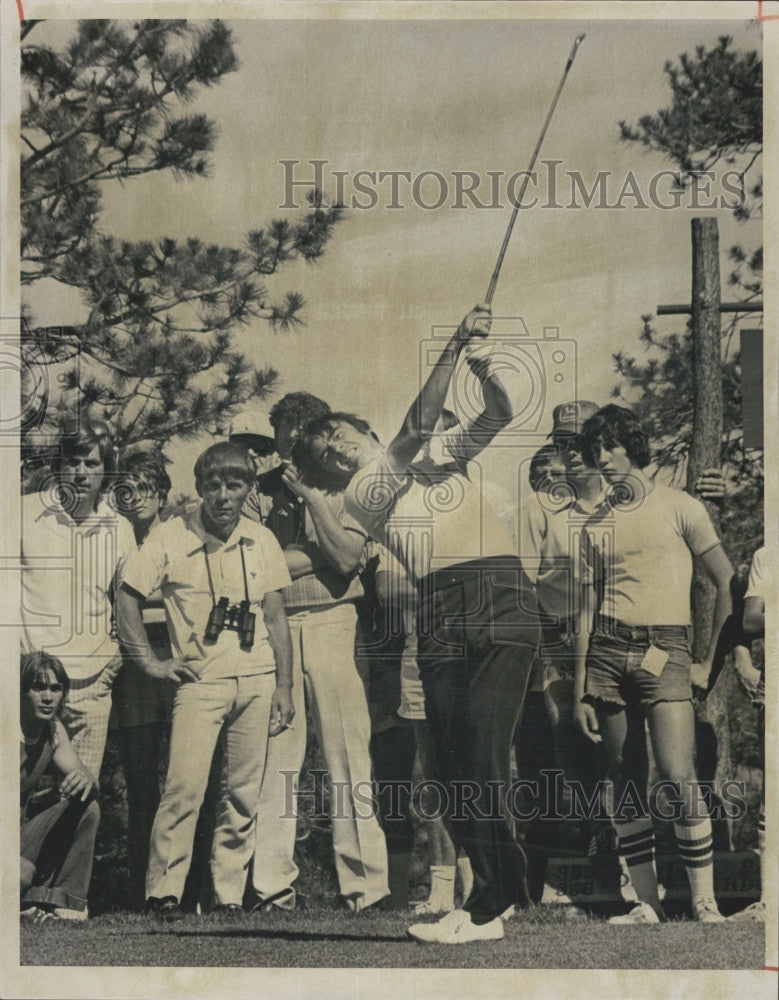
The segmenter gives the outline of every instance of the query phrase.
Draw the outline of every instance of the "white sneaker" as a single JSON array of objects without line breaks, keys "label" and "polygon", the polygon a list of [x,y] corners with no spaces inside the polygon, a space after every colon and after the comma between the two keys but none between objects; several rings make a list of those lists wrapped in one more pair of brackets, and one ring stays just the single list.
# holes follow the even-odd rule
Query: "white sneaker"
[{"label": "white sneaker", "polygon": [[86,907],[84,910],[78,910],[56,906],[53,912],[56,918],[64,920],[82,922],[88,920],[88,911]]},{"label": "white sneaker", "polygon": [[729,921],[748,921],[764,923],[766,912],[765,902],[761,900],[752,904],[744,909],[733,914],[726,919]]},{"label": "white sneaker", "polygon": [[454,911],[454,904],[446,904],[440,901],[436,901],[431,898],[412,905],[412,912],[418,916],[425,916],[438,915],[448,913]]},{"label": "white sneaker", "polygon": [[610,918],[608,923],[618,925],[645,924],[660,924],[660,919],[654,908],[649,904],[645,902],[641,902],[627,914]]},{"label": "white sneaker", "polygon": [[500,916],[501,921],[507,921],[514,918],[516,915],[516,908],[512,903]]},{"label": "white sneaker", "polygon": [[725,919],[720,912],[714,899],[711,897],[694,902],[693,907],[694,917],[696,921],[706,923],[715,923],[724,922]]},{"label": "white sneaker", "polygon": [[423,923],[412,925],[408,930],[408,934],[416,940],[425,943],[464,944],[469,942],[499,940],[504,937],[503,921],[498,916],[484,925],[473,924],[469,912],[459,909],[451,912],[435,923]]}]

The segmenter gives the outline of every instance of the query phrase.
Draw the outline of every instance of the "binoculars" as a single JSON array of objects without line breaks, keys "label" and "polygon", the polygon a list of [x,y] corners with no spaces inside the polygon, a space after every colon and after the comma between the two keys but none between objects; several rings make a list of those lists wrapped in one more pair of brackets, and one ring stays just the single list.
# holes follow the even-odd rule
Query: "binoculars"
[{"label": "binoculars", "polygon": [[204,640],[208,642],[215,642],[223,630],[236,631],[239,635],[239,642],[242,649],[250,650],[254,643],[256,615],[249,610],[249,600],[242,600],[239,605],[230,605],[227,597],[222,597],[212,607],[204,633]]}]

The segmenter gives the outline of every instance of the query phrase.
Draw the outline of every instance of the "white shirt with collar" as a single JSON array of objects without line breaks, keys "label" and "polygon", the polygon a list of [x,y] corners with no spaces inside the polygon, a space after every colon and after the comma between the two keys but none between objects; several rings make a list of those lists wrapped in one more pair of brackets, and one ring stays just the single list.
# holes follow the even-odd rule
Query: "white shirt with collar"
[{"label": "white shirt with collar", "polygon": [[[125,583],[144,597],[159,587],[162,593],[173,655],[193,662],[193,668],[201,677],[216,678],[274,672],[275,662],[261,608],[265,595],[289,585],[291,581],[283,554],[274,536],[262,525],[242,516],[228,539],[223,542],[212,535],[203,527],[201,506],[181,517],[173,518],[153,528],[135,556],[128,561],[123,577]],[[231,606],[245,599],[242,553],[245,563],[250,609],[256,616],[254,645],[251,650],[241,649],[238,632],[223,629],[215,642],[204,642],[204,633],[213,604],[225,596]]]},{"label": "white shirt with collar", "polygon": [[71,680],[83,681],[96,676],[119,649],[112,627],[112,584],[121,577],[124,565],[136,548],[133,530],[128,520],[119,514],[104,500],[99,501],[94,514],[78,525],[49,493],[34,493],[21,498],[21,594],[22,652],[44,650],[61,659]]}]

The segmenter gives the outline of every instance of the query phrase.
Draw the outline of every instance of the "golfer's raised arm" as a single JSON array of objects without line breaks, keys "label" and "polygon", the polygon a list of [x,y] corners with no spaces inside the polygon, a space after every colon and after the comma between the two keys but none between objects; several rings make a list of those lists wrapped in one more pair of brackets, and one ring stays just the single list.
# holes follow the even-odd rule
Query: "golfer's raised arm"
[{"label": "golfer's raised arm", "polygon": [[484,303],[474,307],[465,317],[448,342],[420,392],[407,413],[399,432],[389,445],[387,452],[387,459],[391,467],[398,472],[405,470],[434,428],[443,408],[448,388],[460,353],[465,345],[473,338],[483,338],[488,335],[491,318],[491,307]]},{"label": "golfer's raised arm", "polygon": [[466,463],[478,456],[489,444],[499,432],[510,424],[514,415],[511,400],[500,378],[496,367],[491,363],[489,342],[470,341],[463,352],[466,363],[480,383],[484,404],[481,413],[453,439],[447,443],[454,458]]}]

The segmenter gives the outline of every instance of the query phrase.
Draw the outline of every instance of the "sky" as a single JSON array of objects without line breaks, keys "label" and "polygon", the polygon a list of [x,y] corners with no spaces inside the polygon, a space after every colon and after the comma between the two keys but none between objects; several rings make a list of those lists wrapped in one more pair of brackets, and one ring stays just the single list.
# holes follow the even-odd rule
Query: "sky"
[{"label": "sky", "polygon": [[[298,160],[293,179],[313,178],[312,159],[324,160],[325,193],[335,198],[335,171],[343,171],[345,199],[369,200],[354,188],[356,171],[432,171],[444,179],[448,196],[440,208],[430,208],[443,189],[433,173],[413,186],[401,178],[394,209],[388,180],[371,184],[379,202],[370,209],[350,208],[319,263],[282,270],[268,282],[273,299],[294,288],[305,295],[305,328],[299,333],[275,333],[260,319],[236,334],[235,341],[258,365],[271,364],[282,374],[281,392],[304,389],[368,418],[385,441],[393,434],[420,385],[429,354],[475,302],[483,300],[510,215],[505,179],[526,168],[576,35],[586,31],[540,152],[538,181],[527,193],[539,203],[520,211],[495,294],[493,336],[501,336],[517,410],[528,418],[486,461],[488,474],[510,488],[518,466],[548,434],[554,403],[577,397],[606,402],[616,378],[611,354],[619,349],[642,356],[640,317],[662,304],[690,301],[690,221],[693,216],[716,215],[722,252],[735,241],[753,247],[761,241],[760,222],[737,224],[728,208],[659,208],[650,204],[649,181],[672,164],[619,137],[619,124],[667,106],[670,95],[662,65],[701,44],[709,48],[726,32],[740,49],[760,48],[760,28],[746,19],[739,21],[232,21],[240,68],[193,105],[218,121],[219,138],[209,178],[178,183],[165,174],[105,186],[104,229],[130,239],[195,235],[207,241],[241,246],[246,230],[298,214],[285,204],[285,160]],[[631,171],[646,208],[628,194],[619,208],[571,208],[573,171],[591,188],[599,171],[607,171],[606,202],[615,205]],[[41,286],[31,298],[38,323],[78,322],[84,311],[72,294]],[[490,205],[490,171],[499,173],[499,208],[456,207],[455,171],[475,171],[480,202]],[[191,465],[207,440],[171,446],[175,489],[191,490]],[[559,208],[549,207],[548,176],[555,160]],[[719,170],[702,204],[726,196]],[[658,320],[661,333],[681,329],[680,317]],[[292,198],[302,204],[305,189],[296,186]],[[668,179],[657,188],[667,200]]]}]

